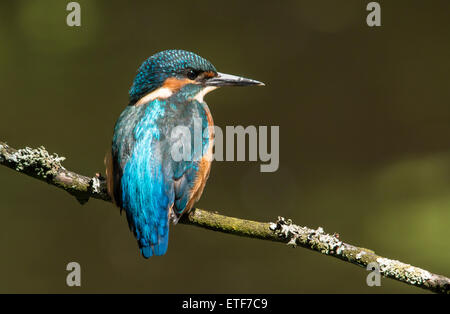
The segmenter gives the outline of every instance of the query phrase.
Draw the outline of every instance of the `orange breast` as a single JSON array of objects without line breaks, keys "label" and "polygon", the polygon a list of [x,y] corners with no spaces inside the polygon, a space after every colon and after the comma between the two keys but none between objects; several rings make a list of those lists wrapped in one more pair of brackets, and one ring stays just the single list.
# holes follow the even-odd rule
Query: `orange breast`
[{"label": "orange breast", "polygon": [[191,194],[190,199],[186,207],[185,212],[189,212],[192,208],[195,203],[199,200],[202,194],[208,178],[210,173],[212,159],[213,155],[214,133],[214,123],[208,106],[204,103],[204,108],[207,116],[209,131],[209,138],[208,149],[206,153],[199,162],[198,167],[198,172],[191,190]]}]

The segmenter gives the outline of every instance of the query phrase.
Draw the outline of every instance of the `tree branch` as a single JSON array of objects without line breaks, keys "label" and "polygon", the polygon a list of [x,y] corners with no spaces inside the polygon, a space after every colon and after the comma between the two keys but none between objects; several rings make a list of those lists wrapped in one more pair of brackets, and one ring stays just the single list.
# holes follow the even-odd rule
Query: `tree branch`
[{"label": "tree branch", "polygon": [[[376,265],[381,275],[414,286],[423,288],[434,292],[450,294],[450,279],[444,276],[434,274],[420,268],[394,260],[382,257],[367,249],[355,246],[342,242],[337,234],[329,235],[320,227],[316,230],[305,227],[301,227],[281,217],[274,223],[265,223],[224,216],[216,213],[196,208],[187,215],[183,216],[179,223],[192,225],[216,231],[247,237],[286,243],[291,246],[301,246],[326,255],[335,257],[347,262],[364,267]],[[17,150],[0,141],[0,164],[16,171],[46,182],[64,190],[75,196],[80,203],[86,203],[90,197],[107,201],[112,201],[107,193],[105,180],[99,175],[90,178],[65,169],[60,163],[66,158],[55,155],[51,155],[42,147],[35,149],[27,148]]]}]

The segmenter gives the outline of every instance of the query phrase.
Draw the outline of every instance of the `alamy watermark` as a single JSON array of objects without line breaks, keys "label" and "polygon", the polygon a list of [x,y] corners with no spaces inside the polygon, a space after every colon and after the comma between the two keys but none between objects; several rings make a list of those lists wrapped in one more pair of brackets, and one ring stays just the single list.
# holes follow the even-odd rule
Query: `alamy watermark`
[{"label": "alamy watermark", "polygon": [[[278,170],[279,166],[279,126],[270,126],[270,142],[269,139],[269,126],[248,126],[245,128],[242,126],[226,126],[225,133],[220,127],[216,126],[202,128],[202,120],[196,117],[193,124],[193,135],[190,128],[182,125],[174,127],[171,131],[171,156],[173,160],[177,162],[184,161],[199,161],[204,158],[210,161],[261,161],[265,164],[260,165],[260,172],[274,172]],[[213,136],[214,138],[214,150],[208,145],[203,145],[203,141],[208,139]],[[248,151],[246,148],[248,141]],[[224,134],[225,136],[225,146],[224,143]],[[269,142],[270,144],[270,153],[269,150]],[[224,156],[224,148],[226,149]]]},{"label": "alamy watermark", "polygon": [[374,1],[367,4],[366,9],[366,10],[371,12],[367,15],[366,22],[369,27],[377,26],[381,26],[381,8],[379,3]]},{"label": "alamy watermark", "polygon": [[381,282],[380,265],[376,262],[372,262],[367,264],[366,270],[371,271],[366,278],[366,282],[369,287],[377,286],[381,286]]},{"label": "alamy watermark", "polygon": [[75,262],[71,262],[67,264],[66,269],[67,271],[71,271],[67,274],[66,278],[66,282],[67,286],[72,287],[77,286],[81,286],[81,267],[79,263]]},{"label": "alamy watermark", "polygon": [[77,2],[69,2],[66,7],[66,10],[70,12],[67,16],[66,19],[66,24],[71,27],[76,26],[81,26],[81,7],[79,3]]}]

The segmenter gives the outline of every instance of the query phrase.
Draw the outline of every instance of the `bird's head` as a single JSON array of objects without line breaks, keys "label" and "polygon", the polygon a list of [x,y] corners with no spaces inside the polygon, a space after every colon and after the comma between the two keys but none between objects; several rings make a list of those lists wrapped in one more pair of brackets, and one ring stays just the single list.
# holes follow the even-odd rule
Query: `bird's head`
[{"label": "bird's head", "polygon": [[149,97],[167,97],[189,84],[195,85],[197,91],[202,99],[205,94],[212,90],[222,86],[238,86],[265,85],[258,81],[232,75],[217,72],[216,68],[207,60],[191,52],[180,50],[166,50],[153,55],[146,60],[140,67],[129,92],[130,96],[130,105],[136,104],[142,99]]}]

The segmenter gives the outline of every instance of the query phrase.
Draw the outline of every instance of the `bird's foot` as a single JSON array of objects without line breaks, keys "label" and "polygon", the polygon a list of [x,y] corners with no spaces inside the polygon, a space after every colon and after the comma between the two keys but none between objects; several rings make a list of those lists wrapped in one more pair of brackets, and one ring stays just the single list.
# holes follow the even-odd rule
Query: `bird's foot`
[{"label": "bird's foot", "polygon": [[169,219],[172,224],[176,225],[181,217],[181,215],[176,213],[172,210],[170,212]]}]

